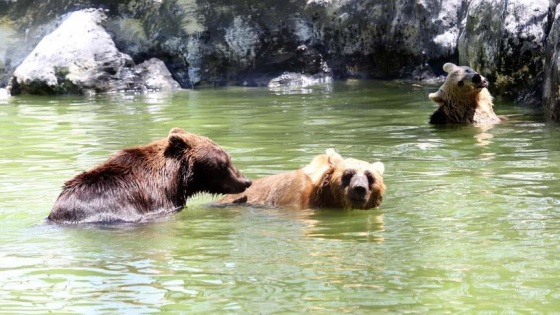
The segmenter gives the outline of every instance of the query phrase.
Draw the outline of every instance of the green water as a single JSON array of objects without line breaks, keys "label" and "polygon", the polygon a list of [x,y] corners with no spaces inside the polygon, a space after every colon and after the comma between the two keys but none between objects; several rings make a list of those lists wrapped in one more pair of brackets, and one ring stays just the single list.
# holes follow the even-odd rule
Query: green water
[{"label": "green water", "polygon": [[[0,313],[87,313],[134,314],[160,312],[193,313],[288,314],[393,313],[516,314],[560,312],[560,128],[528,110],[497,100],[498,114],[524,114],[487,130],[470,126],[436,128],[426,123],[434,107],[426,96],[438,87],[420,87],[405,83],[347,82],[292,91],[235,88],[183,91],[172,94],[122,95],[83,97],[20,97],[0,102]],[[163,138],[174,125],[211,138],[231,153],[235,165],[252,179],[300,167],[331,146],[344,156],[385,163],[387,192],[380,209],[364,211],[318,210],[294,211],[270,209],[208,207],[212,196],[199,196],[189,201],[188,209],[161,221],[138,225],[104,226],[55,226],[44,221],[65,180],[99,163],[118,149]]]}]

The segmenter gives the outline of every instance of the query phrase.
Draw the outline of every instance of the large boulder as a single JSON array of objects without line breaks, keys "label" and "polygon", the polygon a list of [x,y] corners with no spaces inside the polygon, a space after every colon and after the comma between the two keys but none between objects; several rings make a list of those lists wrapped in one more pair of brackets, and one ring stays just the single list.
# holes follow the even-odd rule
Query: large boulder
[{"label": "large boulder", "polygon": [[88,9],[68,14],[57,29],[43,38],[34,49],[15,70],[7,89],[13,94],[25,93],[34,94],[54,94],[123,91],[121,90],[142,90],[175,89],[180,88],[162,63],[155,61],[136,67],[131,57],[119,51],[116,47],[111,37],[101,24],[107,18],[101,10]]}]

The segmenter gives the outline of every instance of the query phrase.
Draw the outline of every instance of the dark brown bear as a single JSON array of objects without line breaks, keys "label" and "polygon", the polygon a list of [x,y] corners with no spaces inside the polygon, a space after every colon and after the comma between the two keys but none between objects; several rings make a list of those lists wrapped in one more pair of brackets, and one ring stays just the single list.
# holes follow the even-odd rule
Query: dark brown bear
[{"label": "dark brown bear", "polygon": [[351,158],[344,159],[332,149],[328,149],[325,154],[317,155],[311,163],[302,168],[293,171],[265,177],[254,181],[253,185],[243,193],[222,197],[217,203],[228,203],[271,206],[280,206],[298,209],[319,208],[368,209],[379,207],[386,188],[383,181],[384,164],[380,162],[371,163]]},{"label": "dark brown bear", "polygon": [[186,132],[179,128],[172,128],[167,138],[142,146],[123,149],[115,154],[102,164],[80,174],[66,182],[48,218],[51,222],[62,223],[95,223],[138,222],[179,211],[185,206],[187,198],[198,192],[205,192],[218,194],[243,192],[252,183],[234,167],[228,154],[210,139]]},{"label": "dark brown bear", "polygon": [[458,66],[452,63],[445,63],[443,69],[448,74],[444,83],[437,92],[429,93],[429,98],[439,106],[430,118],[430,124],[495,124],[500,122],[500,118],[494,113],[493,108],[492,96],[487,89],[488,83],[484,77],[469,67],[465,66]]}]

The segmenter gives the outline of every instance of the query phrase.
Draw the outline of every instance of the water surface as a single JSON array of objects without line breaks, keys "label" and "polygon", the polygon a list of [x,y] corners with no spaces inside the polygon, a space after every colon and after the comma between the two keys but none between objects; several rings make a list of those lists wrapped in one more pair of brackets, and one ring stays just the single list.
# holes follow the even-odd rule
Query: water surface
[{"label": "water surface", "polygon": [[[560,183],[560,133],[558,125],[546,123],[530,110],[497,100],[495,110],[500,114],[523,114],[492,128],[465,126],[438,128],[426,124],[434,106],[426,96],[438,86],[418,86],[407,83],[350,81],[303,89],[232,88],[195,90],[144,95],[107,95],[84,97],[17,97],[0,103],[0,222],[0,313],[148,313],[166,311],[181,313],[373,313],[551,313],[560,311]],[[300,167],[331,146],[344,156],[385,163],[387,192],[381,208],[367,211],[315,210],[295,211],[271,209],[209,207],[212,196],[198,196],[190,200],[186,210],[157,222],[112,226],[56,226],[44,221],[65,180],[103,161],[110,154],[124,147],[146,143],[164,137],[175,126],[212,138],[232,154],[234,164],[252,179]]]}]

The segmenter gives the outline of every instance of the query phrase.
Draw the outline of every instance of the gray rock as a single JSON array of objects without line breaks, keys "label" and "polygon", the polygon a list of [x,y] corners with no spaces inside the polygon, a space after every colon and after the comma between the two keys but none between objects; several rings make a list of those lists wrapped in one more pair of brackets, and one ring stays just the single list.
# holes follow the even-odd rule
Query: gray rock
[{"label": "gray rock", "polygon": [[146,92],[161,91],[169,91],[181,89],[180,85],[173,78],[163,62],[155,57],[131,68],[123,68],[117,77],[119,78],[117,85],[118,87],[113,89],[118,91],[130,90]]},{"label": "gray rock", "polygon": [[[16,23],[5,23],[0,26],[0,41],[2,44],[0,50],[0,86],[5,86],[11,78],[14,71],[33,50],[40,41],[47,35],[55,30],[59,26],[62,19],[61,17],[50,18],[40,24],[32,26],[26,23],[22,25],[22,21],[35,20],[31,17],[26,16],[17,18]],[[12,15],[19,16],[15,11]]]},{"label": "gray rock", "polygon": [[543,105],[545,114],[548,118],[556,121],[560,121],[560,100],[559,96],[560,80],[560,3],[556,8],[555,15],[551,26],[551,30],[546,40],[544,70],[543,72],[544,82],[542,90],[543,100]]},{"label": "gray rock", "polygon": [[43,38],[31,53],[16,69],[8,87],[12,95],[21,93],[38,94],[52,94],[106,92],[125,90],[148,90],[164,88],[169,89],[179,88],[178,84],[172,80],[170,74],[162,64],[154,61],[135,67],[131,57],[119,51],[116,47],[111,37],[105,30],[101,24],[106,18],[105,14],[99,10],[88,9],[71,13],[64,20],[56,30]]},{"label": "gray rock", "polygon": [[491,91],[496,95],[501,95],[529,105],[540,104],[540,88],[543,79],[542,75],[544,60],[544,41],[547,35],[549,4],[549,0],[513,1],[505,1],[493,2],[481,0],[474,0],[469,3],[467,15],[464,20],[458,46],[459,50],[460,64],[468,65],[478,70],[492,82]]}]

